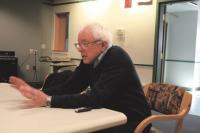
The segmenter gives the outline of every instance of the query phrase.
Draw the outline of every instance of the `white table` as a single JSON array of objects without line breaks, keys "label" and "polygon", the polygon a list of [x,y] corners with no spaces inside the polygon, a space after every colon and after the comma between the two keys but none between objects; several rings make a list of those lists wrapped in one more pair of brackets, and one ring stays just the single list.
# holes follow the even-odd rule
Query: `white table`
[{"label": "white table", "polygon": [[83,133],[95,131],[115,126],[125,124],[127,120],[126,116],[122,113],[103,108],[104,109],[94,109],[88,112],[78,113],[74,113],[74,109],[70,109],[48,108],[44,107],[34,108],[29,106],[24,102],[28,101],[16,90],[6,83],[0,83],[0,132],[3,133]]}]

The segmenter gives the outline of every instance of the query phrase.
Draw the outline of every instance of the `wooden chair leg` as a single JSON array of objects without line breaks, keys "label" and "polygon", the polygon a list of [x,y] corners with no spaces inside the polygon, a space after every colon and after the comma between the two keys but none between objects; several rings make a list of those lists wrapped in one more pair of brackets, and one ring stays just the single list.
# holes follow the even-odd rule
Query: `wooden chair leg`
[{"label": "wooden chair leg", "polygon": [[183,119],[179,120],[178,119],[175,129],[175,133],[181,133],[182,126],[183,122]]}]

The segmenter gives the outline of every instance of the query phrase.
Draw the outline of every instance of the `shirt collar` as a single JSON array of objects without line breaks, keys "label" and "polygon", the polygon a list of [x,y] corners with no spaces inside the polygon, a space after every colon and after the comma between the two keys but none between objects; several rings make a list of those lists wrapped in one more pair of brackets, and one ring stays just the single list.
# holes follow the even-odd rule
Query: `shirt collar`
[{"label": "shirt collar", "polygon": [[93,66],[94,68],[97,67],[97,66],[103,58],[107,52],[112,46],[113,45],[109,45],[96,59],[94,62]]}]

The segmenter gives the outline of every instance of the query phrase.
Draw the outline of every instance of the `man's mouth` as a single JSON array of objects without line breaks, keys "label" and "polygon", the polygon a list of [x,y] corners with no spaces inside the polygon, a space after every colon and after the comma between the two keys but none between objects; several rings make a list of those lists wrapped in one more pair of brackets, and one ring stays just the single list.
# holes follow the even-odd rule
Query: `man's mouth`
[{"label": "man's mouth", "polygon": [[83,55],[82,54],[82,59],[85,59],[87,57]]}]

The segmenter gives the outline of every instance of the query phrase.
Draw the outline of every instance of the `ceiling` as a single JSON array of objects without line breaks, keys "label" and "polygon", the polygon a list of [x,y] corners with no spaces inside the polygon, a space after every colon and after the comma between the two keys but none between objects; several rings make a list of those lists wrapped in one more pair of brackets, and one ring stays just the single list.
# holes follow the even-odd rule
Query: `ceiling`
[{"label": "ceiling", "polygon": [[199,6],[200,8],[200,0],[196,0],[196,1],[191,2]]},{"label": "ceiling", "polygon": [[198,2],[187,2],[175,3],[167,6],[167,12],[177,12],[192,11],[198,11],[200,8],[200,1],[196,1]]},{"label": "ceiling", "polygon": [[91,0],[43,0],[44,3],[46,3],[54,5],[61,4],[65,4],[70,3],[68,4],[73,3],[81,2],[88,1],[93,1]]}]

